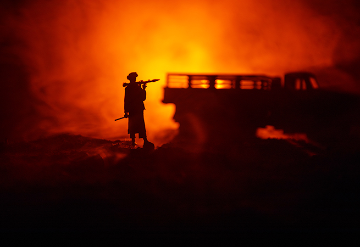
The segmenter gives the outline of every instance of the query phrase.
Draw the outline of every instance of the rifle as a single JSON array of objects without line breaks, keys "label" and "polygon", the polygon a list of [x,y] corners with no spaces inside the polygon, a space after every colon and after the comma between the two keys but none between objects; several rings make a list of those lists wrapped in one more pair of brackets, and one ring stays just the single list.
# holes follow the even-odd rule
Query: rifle
[{"label": "rifle", "polygon": [[120,120],[126,118],[127,118],[129,117],[125,116],[117,119],[115,119],[115,121]]},{"label": "rifle", "polygon": [[[146,85],[147,83],[159,81],[161,79],[152,79],[154,80],[150,80],[144,81],[142,80],[140,81],[135,82],[140,85]],[[129,83],[125,82],[124,84],[123,82],[123,87],[125,87],[129,85]]]}]

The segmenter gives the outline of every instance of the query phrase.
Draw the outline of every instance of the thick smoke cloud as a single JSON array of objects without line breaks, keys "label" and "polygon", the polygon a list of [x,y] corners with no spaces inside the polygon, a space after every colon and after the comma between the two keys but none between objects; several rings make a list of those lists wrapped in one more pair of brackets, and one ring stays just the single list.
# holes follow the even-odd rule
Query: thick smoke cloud
[{"label": "thick smoke cloud", "polygon": [[318,74],[321,86],[334,87],[338,90],[359,91],[359,45],[360,33],[357,12],[359,5],[354,1],[314,1],[306,0],[289,1],[283,0],[231,1],[227,0],[219,1],[204,0],[190,1],[139,1],[62,0],[12,1],[2,1],[0,9],[1,18],[0,35],[1,111],[1,128],[0,137],[12,140],[31,139],[54,133],[68,132],[88,136],[115,139],[126,135],[126,122],[116,123],[112,120],[123,115],[123,84],[129,72],[137,71],[141,79],[159,78],[163,82],[149,85],[145,116],[150,139],[155,139],[158,145],[167,140],[165,136],[177,127],[171,120],[174,111],[174,107],[161,105],[162,91],[166,72],[218,73],[263,73],[273,75],[283,75],[286,71],[309,70]]},{"label": "thick smoke cloud", "polygon": [[[335,46],[331,53],[331,57],[332,63],[328,66],[320,66],[311,68],[313,72],[317,74],[320,80],[328,89],[339,90],[354,93],[360,93],[360,74],[359,70],[360,62],[360,18],[358,14],[360,9],[360,5],[358,1],[350,0],[339,1],[333,0],[328,1],[318,0],[304,0],[303,2],[307,8],[313,10],[319,18],[326,18],[328,22],[332,23],[332,27],[337,33],[337,37],[331,37],[335,41]],[[324,47],[329,43],[323,43]]]}]

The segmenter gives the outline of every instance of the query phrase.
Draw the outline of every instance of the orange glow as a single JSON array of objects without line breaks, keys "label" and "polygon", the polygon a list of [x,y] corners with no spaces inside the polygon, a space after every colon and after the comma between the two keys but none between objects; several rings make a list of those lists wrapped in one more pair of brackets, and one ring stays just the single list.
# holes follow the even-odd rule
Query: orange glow
[{"label": "orange glow", "polygon": [[307,142],[309,142],[309,141],[306,134],[301,133],[289,134],[284,134],[284,131],[280,129],[275,129],[274,126],[267,125],[265,128],[258,128],[256,134],[257,137],[263,139],[291,139],[299,141],[300,140]]},{"label": "orange glow", "polygon": [[243,80],[240,83],[240,89],[261,89],[261,82],[259,81]]},{"label": "orange glow", "polygon": [[192,80],[192,88],[202,88],[206,89],[209,88],[209,81],[207,80]]},{"label": "orange glow", "polygon": [[[179,127],[172,119],[175,110],[174,106],[161,104],[167,72],[192,73],[214,73],[247,74],[258,73],[272,75],[283,75],[285,71],[299,70],[312,66],[328,66],[332,64],[332,52],[337,42],[339,33],[332,22],[317,15],[307,8],[299,1],[292,1],[291,6],[283,1],[262,0],[232,1],[228,0],[220,1],[195,0],[189,1],[167,1],[163,0],[145,1],[138,0],[130,1],[89,1],[85,0],[47,1],[38,0],[28,4],[18,12],[20,17],[9,18],[9,26],[22,31],[18,34],[25,45],[17,48],[17,52],[23,56],[31,77],[30,88],[33,94],[39,101],[38,110],[41,114],[42,120],[36,129],[29,130],[27,134],[33,137],[64,132],[99,138],[115,139],[127,137],[127,120],[113,122],[123,114],[124,83],[129,72],[136,71],[139,75],[138,80],[160,78],[161,81],[148,84],[145,116],[145,120],[149,139],[159,145],[169,140],[171,131]],[[227,87],[219,83],[219,88]]]},{"label": "orange glow", "polygon": [[218,89],[228,89],[232,88],[232,81],[230,80],[216,80],[215,84],[215,88]]}]

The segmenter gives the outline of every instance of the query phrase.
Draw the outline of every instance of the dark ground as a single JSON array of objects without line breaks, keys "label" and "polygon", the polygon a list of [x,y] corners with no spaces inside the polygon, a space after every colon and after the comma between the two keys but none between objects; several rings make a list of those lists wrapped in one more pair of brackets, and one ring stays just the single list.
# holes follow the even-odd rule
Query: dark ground
[{"label": "dark ground", "polygon": [[3,145],[0,154],[0,232],[5,233],[30,232],[106,232],[132,234],[142,233],[151,234],[233,234],[263,232],[291,233],[296,232],[357,232],[360,228],[359,197],[360,179],[360,153],[358,147],[348,144],[318,148],[300,142],[296,143],[283,140],[264,140],[256,139],[230,146],[224,151],[205,151],[198,153],[174,144],[166,144],[150,153],[142,149],[131,149],[128,142],[115,142],[63,134],[31,142]]}]

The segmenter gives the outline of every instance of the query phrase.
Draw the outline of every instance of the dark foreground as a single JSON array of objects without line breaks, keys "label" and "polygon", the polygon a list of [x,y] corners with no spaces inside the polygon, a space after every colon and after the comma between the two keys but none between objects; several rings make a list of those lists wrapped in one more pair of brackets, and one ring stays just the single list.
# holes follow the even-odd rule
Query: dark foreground
[{"label": "dark foreground", "polygon": [[256,139],[230,146],[222,151],[204,151],[199,153],[170,144],[165,145],[152,152],[147,152],[141,149],[130,149],[127,142],[115,142],[68,135],[61,135],[28,143],[2,146],[0,157],[0,232],[91,232],[176,234],[234,234],[250,232],[300,232],[304,231],[325,232],[357,232],[360,226],[359,197],[360,179],[360,153],[358,148],[353,145],[343,145],[331,146],[321,149],[308,146],[303,143],[292,144],[284,140],[262,140]]}]

